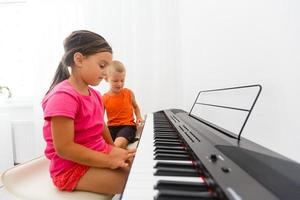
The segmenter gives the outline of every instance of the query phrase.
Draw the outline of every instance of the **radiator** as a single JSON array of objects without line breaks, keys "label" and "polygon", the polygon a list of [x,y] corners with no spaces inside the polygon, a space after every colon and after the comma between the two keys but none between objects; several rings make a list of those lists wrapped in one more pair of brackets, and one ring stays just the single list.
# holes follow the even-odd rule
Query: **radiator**
[{"label": "radiator", "polygon": [[12,138],[11,131],[11,126],[8,114],[0,114],[0,173],[14,165],[13,152]]},{"label": "radiator", "polygon": [[13,153],[14,163],[17,164],[33,159],[35,156],[35,151],[36,141],[34,131],[34,125],[33,121],[17,120],[19,121],[11,121],[11,128],[13,148]]}]

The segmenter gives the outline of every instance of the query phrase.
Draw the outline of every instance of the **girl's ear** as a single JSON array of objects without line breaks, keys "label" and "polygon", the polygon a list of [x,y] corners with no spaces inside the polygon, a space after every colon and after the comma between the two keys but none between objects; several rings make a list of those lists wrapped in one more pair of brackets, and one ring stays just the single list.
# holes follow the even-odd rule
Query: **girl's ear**
[{"label": "girl's ear", "polygon": [[75,52],[73,57],[75,66],[80,67],[82,66],[82,64],[84,57],[80,52]]}]

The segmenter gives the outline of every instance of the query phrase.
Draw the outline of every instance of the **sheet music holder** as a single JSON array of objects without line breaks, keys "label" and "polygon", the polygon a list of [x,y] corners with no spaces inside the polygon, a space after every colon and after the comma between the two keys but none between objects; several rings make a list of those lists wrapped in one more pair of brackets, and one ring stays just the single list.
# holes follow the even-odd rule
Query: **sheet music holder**
[{"label": "sheet music holder", "polygon": [[[234,87],[217,89],[205,90],[199,92],[191,109],[188,115],[200,121],[230,137],[240,140],[242,132],[257,101],[262,89],[262,85],[256,84],[254,85],[250,85]],[[216,120],[216,116],[227,118],[225,124],[219,125],[218,122],[214,123],[211,121]],[[235,126],[235,131],[230,130],[230,128],[226,129],[226,123],[230,122],[230,120],[236,120],[230,123]],[[205,119],[210,117],[209,112],[212,112],[213,119]],[[231,117],[232,119],[227,119]]]}]

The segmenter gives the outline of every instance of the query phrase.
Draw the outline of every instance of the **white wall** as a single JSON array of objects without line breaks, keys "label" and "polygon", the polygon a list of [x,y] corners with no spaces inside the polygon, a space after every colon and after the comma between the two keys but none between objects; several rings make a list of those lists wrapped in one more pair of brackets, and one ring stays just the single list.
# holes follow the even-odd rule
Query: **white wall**
[{"label": "white wall", "polygon": [[[300,62],[299,53],[300,49],[299,40],[300,3],[296,0],[229,0],[223,1],[211,0],[207,1],[201,0],[113,0],[109,1],[101,0],[67,0],[63,1],[55,0],[28,0],[28,5],[25,34],[16,35],[20,41],[28,41],[26,56],[29,64],[28,70],[33,71],[35,116],[36,127],[37,151],[42,154],[45,144],[42,138],[42,114],[40,102],[49,85],[57,65],[62,55],[62,41],[71,31],[79,29],[88,29],[100,33],[111,43],[114,50],[114,57],[124,62],[127,67],[127,76],[126,85],[134,90],[138,101],[144,114],[162,109],[175,107],[189,110],[199,90],[259,83],[263,86],[263,91],[245,129],[244,136],[300,162],[299,148],[300,142],[297,125],[299,109],[300,92],[297,87],[299,83],[299,73],[298,66]],[[106,90],[107,84],[99,87],[102,92]]]},{"label": "white wall", "polygon": [[299,36],[300,26],[300,2],[295,0],[282,1],[278,0],[257,0],[241,1],[237,0],[217,1],[195,1],[180,1],[181,31],[181,51],[182,68],[184,69],[181,95],[185,98],[182,106],[188,109],[199,90],[227,87],[259,83],[263,86],[262,93],[244,131],[243,136],[300,162],[299,148],[300,144],[300,137],[298,125],[300,109],[300,94],[298,86],[300,82],[299,66],[300,62],[300,40]]}]

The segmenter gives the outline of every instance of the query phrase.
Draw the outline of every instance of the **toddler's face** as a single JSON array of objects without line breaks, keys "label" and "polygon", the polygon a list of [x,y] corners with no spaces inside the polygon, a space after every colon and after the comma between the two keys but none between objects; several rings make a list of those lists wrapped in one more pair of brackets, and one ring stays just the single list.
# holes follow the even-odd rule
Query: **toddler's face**
[{"label": "toddler's face", "polygon": [[125,77],[125,72],[113,72],[113,73],[109,75],[108,79],[109,85],[110,83],[111,90],[113,93],[117,93],[121,91],[120,90],[124,87]]}]

